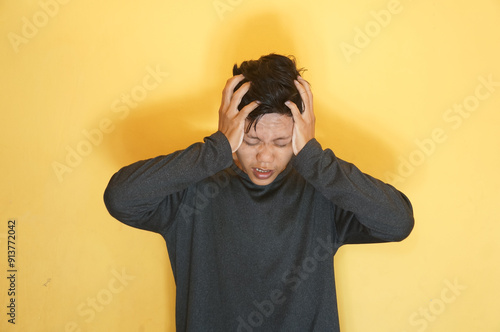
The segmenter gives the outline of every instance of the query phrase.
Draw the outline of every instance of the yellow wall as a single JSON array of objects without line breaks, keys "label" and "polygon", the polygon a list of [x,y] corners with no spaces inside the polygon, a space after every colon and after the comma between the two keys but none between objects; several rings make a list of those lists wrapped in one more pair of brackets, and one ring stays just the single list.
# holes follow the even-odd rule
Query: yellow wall
[{"label": "yellow wall", "polygon": [[[0,118],[1,130],[0,257],[1,331],[174,331],[174,284],[164,243],[160,236],[126,227],[108,215],[101,198],[109,177],[120,167],[131,162],[183,148],[216,130],[220,93],[234,63],[272,52],[295,54],[314,90],[318,140],[367,172],[392,183],[412,198],[417,224],[410,237],[402,243],[343,247],[336,258],[341,327],[347,332],[499,331],[500,289],[499,240],[500,156],[500,4],[499,0],[457,1],[392,0],[308,1],[222,0],[162,1],[32,0],[28,1],[3,1],[0,5]],[[8,220],[15,220],[16,325],[8,323],[9,286],[7,260]]]}]

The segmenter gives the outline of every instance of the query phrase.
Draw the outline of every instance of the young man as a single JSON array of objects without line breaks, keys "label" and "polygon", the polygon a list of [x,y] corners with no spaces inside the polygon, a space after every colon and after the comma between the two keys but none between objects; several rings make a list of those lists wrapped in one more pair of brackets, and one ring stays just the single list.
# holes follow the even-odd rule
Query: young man
[{"label": "young man", "polygon": [[334,275],[333,257],[341,245],[349,243],[371,243],[403,240],[410,234],[414,222],[411,204],[406,196],[391,186],[363,173],[354,166],[340,159],[329,149],[324,150],[314,137],[315,121],[312,95],[309,84],[302,78],[293,60],[283,56],[271,54],[254,61],[247,61],[235,68],[223,91],[217,132],[184,150],[133,164],[122,169],[112,177],[104,195],[106,205],[112,216],[130,226],[160,233],[165,239],[176,283],[176,331],[339,331]]}]

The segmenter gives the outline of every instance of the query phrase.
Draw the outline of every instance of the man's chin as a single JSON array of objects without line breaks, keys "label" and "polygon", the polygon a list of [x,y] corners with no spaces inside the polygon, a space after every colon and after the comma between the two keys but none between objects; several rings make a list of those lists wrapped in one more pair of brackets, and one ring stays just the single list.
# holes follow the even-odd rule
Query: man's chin
[{"label": "man's chin", "polygon": [[269,177],[256,176],[253,174],[252,173],[249,177],[252,182],[257,185],[262,186],[263,186],[271,184],[276,178],[277,176],[278,175],[273,172]]},{"label": "man's chin", "polygon": [[259,180],[251,179],[251,181],[255,184],[259,186],[266,186],[272,183],[275,180]]}]

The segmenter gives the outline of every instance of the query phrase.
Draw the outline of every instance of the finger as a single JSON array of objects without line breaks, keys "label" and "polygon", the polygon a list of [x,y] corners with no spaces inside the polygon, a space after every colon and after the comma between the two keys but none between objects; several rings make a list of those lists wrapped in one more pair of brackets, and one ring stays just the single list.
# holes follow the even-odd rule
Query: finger
[{"label": "finger", "polygon": [[291,110],[294,123],[293,127],[292,140],[292,148],[294,155],[297,155],[297,134],[298,136],[297,129],[297,123],[301,121],[302,121],[302,116],[296,104],[290,101],[286,101],[288,102],[285,102],[286,106]]},{"label": "finger", "polygon": [[309,84],[305,80],[300,77],[298,77],[298,79],[294,81],[296,87],[300,94],[306,108],[310,109],[312,106],[312,93]]},{"label": "finger", "polygon": [[295,103],[291,101],[287,101],[286,103],[285,101],[285,105],[291,110],[294,121],[295,122],[299,122],[297,121],[301,120],[302,116],[300,112],[300,111]]},{"label": "finger", "polygon": [[303,114],[306,115],[310,116],[312,118],[314,117],[313,110],[313,96],[308,82],[299,76],[297,81],[296,79],[295,84],[300,94],[303,102]]},{"label": "finger", "polygon": [[230,104],[234,89],[241,81],[245,79],[245,77],[241,74],[232,77],[228,79],[222,93],[222,101],[221,106],[223,109],[227,107]]},{"label": "finger", "polygon": [[308,81],[306,81],[303,77],[299,76],[298,75],[297,79],[304,87],[305,89],[310,91],[311,89],[310,90],[310,85]]},{"label": "finger", "polygon": [[224,91],[225,90],[227,90],[229,92],[233,92],[235,88],[241,81],[245,79],[244,75],[242,74],[238,74],[240,75],[236,75],[228,79],[226,83]]},{"label": "finger", "polygon": [[298,75],[297,80],[304,89],[306,92],[308,97],[312,102],[313,97],[312,90],[311,90],[309,82],[304,79],[300,76],[299,77]]},{"label": "finger", "polygon": [[260,105],[260,102],[256,101],[253,101],[241,109],[241,110],[237,116],[234,120],[238,122],[240,127],[240,136],[237,147],[232,151],[233,153],[237,151],[241,145],[242,144],[244,135],[246,131],[245,124],[245,120],[250,113]]},{"label": "finger", "polygon": [[251,85],[251,82],[246,82],[233,94],[229,105],[228,110],[233,110],[238,111],[238,105],[240,104],[243,97],[249,90]]},{"label": "finger", "polygon": [[253,101],[241,109],[238,116],[244,118],[242,119],[246,119],[249,114],[254,110],[261,104],[260,101]]}]

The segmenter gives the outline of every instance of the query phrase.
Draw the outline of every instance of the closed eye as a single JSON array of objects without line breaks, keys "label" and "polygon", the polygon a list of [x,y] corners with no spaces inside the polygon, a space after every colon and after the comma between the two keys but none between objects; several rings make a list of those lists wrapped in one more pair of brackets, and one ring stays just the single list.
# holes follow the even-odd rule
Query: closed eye
[{"label": "closed eye", "polygon": [[246,140],[244,140],[245,143],[250,146],[255,146],[260,143],[258,142],[260,141],[252,141],[250,142]]},{"label": "closed eye", "polygon": [[290,140],[276,140],[275,143],[276,146],[281,147],[285,147],[292,141]]}]

